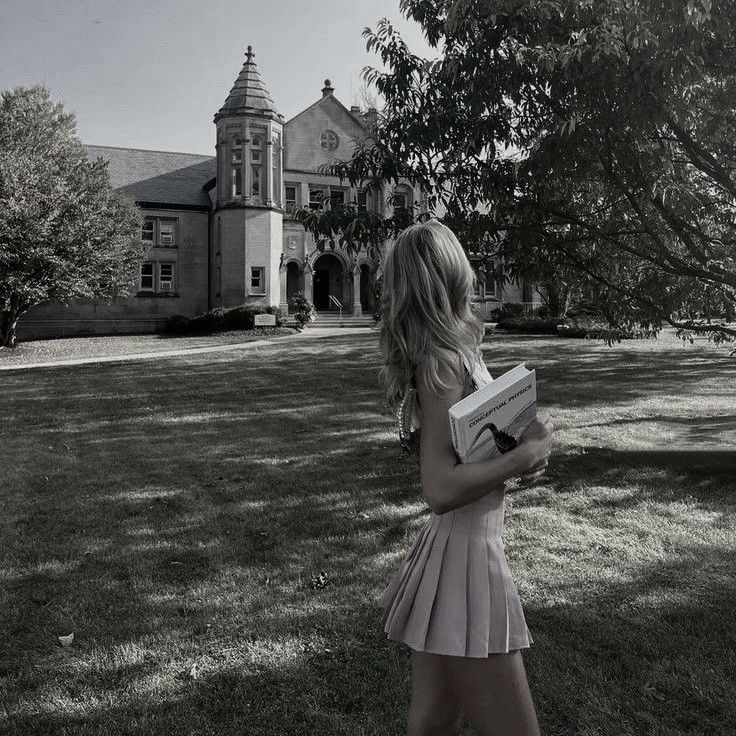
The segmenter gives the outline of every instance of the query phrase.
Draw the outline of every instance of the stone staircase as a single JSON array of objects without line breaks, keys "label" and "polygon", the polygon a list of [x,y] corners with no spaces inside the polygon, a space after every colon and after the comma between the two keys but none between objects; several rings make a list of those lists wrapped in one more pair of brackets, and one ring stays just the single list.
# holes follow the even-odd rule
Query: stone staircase
[{"label": "stone staircase", "polygon": [[[333,311],[328,311],[318,310],[315,316],[315,320],[307,325],[307,329],[316,327],[320,328],[325,327],[372,327],[375,323],[372,314],[368,313],[358,317],[351,315],[353,314],[344,310],[342,318],[337,310]],[[293,322],[289,320],[286,325],[293,326]]]}]

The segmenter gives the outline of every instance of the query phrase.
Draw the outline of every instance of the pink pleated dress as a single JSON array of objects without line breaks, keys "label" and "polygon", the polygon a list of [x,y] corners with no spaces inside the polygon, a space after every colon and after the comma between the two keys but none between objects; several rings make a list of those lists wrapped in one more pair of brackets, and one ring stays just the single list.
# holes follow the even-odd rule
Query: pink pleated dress
[{"label": "pink pleated dress", "polygon": [[[405,556],[397,572],[374,603],[383,610],[383,626],[389,639],[405,643],[414,650],[447,655],[485,658],[491,653],[506,653],[512,650],[529,647],[533,640],[526,623],[519,595],[506,561],[502,536],[504,520],[504,489],[497,489],[471,503],[439,515],[432,512]],[[493,380],[481,358],[471,372],[476,388]],[[412,422],[418,424],[420,418],[417,414]]]}]

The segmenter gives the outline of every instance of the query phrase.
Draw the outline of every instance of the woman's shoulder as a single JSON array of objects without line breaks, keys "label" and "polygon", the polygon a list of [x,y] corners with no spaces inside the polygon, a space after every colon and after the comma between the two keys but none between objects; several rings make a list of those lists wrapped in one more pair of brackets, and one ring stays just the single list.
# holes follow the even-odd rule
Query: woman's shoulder
[{"label": "woman's shoulder", "polygon": [[476,367],[470,364],[468,359],[459,351],[450,356],[449,360],[440,361],[435,358],[424,358],[415,365],[412,377],[412,386],[417,392],[426,396],[435,395],[437,390],[441,390],[441,386],[463,386],[463,397],[472,389]]},{"label": "woman's shoulder", "polygon": [[468,372],[472,374],[476,366],[476,361],[470,361],[464,353],[458,350],[448,350],[441,356],[434,356],[427,354],[420,356],[415,362],[413,368],[413,375],[415,378],[417,374],[426,375],[431,372],[438,374],[442,374],[442,378],[446,378],[448,374],[461,376]]}]

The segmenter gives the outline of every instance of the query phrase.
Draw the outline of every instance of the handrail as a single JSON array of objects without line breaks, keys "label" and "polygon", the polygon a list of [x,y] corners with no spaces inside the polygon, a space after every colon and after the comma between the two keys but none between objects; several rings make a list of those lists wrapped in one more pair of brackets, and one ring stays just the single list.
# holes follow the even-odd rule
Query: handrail
[{"label": "handrail", "polygon": [[337,305],[340,311],[340,319],[342,319],[342,306],[339,300],[334,296],[330,294],[328,297],[330,301]]}]

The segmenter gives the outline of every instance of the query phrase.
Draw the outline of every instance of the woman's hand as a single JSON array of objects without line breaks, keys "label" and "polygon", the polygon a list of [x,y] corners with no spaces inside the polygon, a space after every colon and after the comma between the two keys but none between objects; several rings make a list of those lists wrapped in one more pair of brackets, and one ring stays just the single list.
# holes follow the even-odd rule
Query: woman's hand
[{"label": "woman's hand", "polygon": [[554,430],[554,425],[548,415],[536,417],[522,435],[519,444],[527,448],[531,462],[530,466],[521,475],[519,479],[521,483],[531,484],[540,479],[546,471],[551,450],[552,437]]}]

